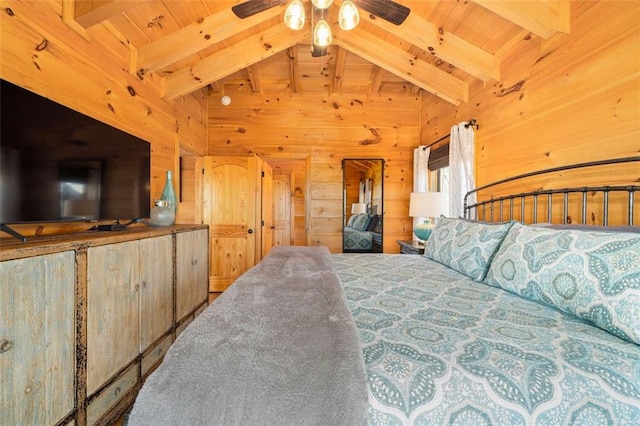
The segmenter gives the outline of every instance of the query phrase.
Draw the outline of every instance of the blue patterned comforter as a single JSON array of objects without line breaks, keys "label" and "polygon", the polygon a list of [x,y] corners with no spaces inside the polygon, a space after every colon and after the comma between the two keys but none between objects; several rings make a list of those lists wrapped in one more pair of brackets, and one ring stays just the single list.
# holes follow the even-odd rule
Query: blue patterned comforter
[{"label": "blue patterned comforter", "polygon": [[352,228],[346,227],[344,229],[344,248],[348,250],[371,250],[375,239],[379,234],[373,232],[367,231],[360,231]]},{"label": "blue patterned comforter", "polygon": [[334,254],[331,259],[343,283],[349,306],[358,328],[368,376],[370,408],[369,424],[462,425],[640,425],[640,346],[620,339],[603,330],[548,307],[519,297],[504,290],[476,282],[440,264],[420,256],[385,254]]}]

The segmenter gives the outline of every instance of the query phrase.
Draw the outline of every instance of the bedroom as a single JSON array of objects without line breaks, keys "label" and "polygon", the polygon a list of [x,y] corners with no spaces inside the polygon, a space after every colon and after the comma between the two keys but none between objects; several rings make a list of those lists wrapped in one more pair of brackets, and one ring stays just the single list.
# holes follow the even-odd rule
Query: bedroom
[{"label": "bedroom", "polygon": [[[342,249],[342,174],[340,163],[343,158],[385,158],[384,205],[384,252],[400,252],[396,240],[411,239],[412,221],[408,215],[409,195],[412,190],[412,151],[419,145],[428,144],[449,133],[453,125],[474,117],[481,126],[476,133],[476,181],[478,186],[512,175],[566,164],[637,155],[640,148],[639,29],[638,2],[530,2],[529,8],[552,3],[556,22],[537,29],[531,21],[516,19],[528,11],[507,10],[510,20],[481,6],[482,2],[461,3],[406,1],[413,13],[492,53],[499,64],[499,77],[477,77],[467,70],[468,61],[452,67],[451,74],[468,83],[468,100],[451,103],[387,70],[334,45],[327,57],[312,59],[308,53],[308,28],[303,31],[293,64],[300,69],[298,93],[291,88],[289,53],[286,48],[261,61],[245,59],[238,50],[225,61],[227,75],[171,101],[161,96],[162,72],[149,72],[142,78],[130,72],[131,52],[205,16],[226,10],[237,1],[189,2],[190,8],[178,7],[182,2],[143,2],[127,11],[103,9],[84,22],[88,29],[73,30],[60,19],[73,1],[15,2],[2,0],[2,78],[147,140],[152,144],[152,193],[162,189],[165,170],[177,170],[183,157],[183,195],[178,218],[180,223],[193,223],[196,216],[195,188],[189,183],[195,169],[189,167],[194,156],[248,154],[249,149],[276,165],[280,161],[304,162],[305,172],[295,176],[305,189],[304,214],[296,220],[296,240],[302,245],[326,245],[335,253]],[[363,16],[359,35],[374,33],[376,41],[388,37],[388,43],[399,46],[399,58],[411,52],[420,67],[433,66],[431,56],[402,40],[407,34],[391,36]],[[629,165],[598,174],[618,184],[637,183],[639,170]],[[255,23],[233,43],[281,22],[283,7],[264,24]],[[329,92],[335,65],[344,60],[344,75],[339,93]],[[166,68],[174,71],[198,58],[192,58]],[[450,62],[444,60],[437,68],[447,75]],[[223,94],[232,98],[229,107],[219,103]],[[464,22],[466,12],[474,15],[474,24]],[[576,176],[573,180],[579,185],[584,177]],[[58,232],[47,225],[43,232]],[[226,47],[224,41],[212,50]]]}]

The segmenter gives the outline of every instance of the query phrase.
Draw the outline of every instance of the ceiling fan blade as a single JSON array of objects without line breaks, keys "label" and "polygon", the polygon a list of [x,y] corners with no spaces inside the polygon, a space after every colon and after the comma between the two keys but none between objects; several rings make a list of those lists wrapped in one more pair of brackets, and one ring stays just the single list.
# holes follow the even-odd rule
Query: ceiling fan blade
[{"label": "ceiling fan blade", "polygon": [[410,9],[407,7],[396,2],[388,0],[353,0],[354,4],[358,7],[372,14],[388,21],[396,25],[401,25],[410,13]]},{"label": "ceiling fan blade", "polygon": [[249,0],[242,3],[235,5],[231,8],[233,12],[238,18],[243,19],[264,11],[270,8],[281,5],[285,4],[287,0]]}]

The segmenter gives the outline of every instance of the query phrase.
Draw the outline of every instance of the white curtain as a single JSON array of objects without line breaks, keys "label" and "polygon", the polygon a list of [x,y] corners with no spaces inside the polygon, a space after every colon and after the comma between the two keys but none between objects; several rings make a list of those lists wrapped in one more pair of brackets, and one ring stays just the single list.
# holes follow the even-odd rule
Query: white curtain
[{"label": "white curtain", "polygon": [[413,192],[426,192],[428,189],[428,164],[430,152],[430,148],[426,146],[420,146],[414,149],[413,166]]},{"label": "white curtain", "polygon": [[[428,181],[429,177],[428,168],[428,164],[430,152],[430,148],[426,146],[419,146],[414,149],[413,166],[413,192],[424,192],[428,191]],[[413,228],[415,228],[416,224],[423,221],[423,218],[415,217],[413,219]],[[413,239],[418,239],[414,234]]]},{"label": "white curtain", "polygon": [[[473,126],[465,127],[468,122],[463,122],[453,126],[451,130],[449,154],[450,181],[449,214],[450,217],[459,217],[463,215],[463,202],[465,194],[469,191],[475,188],[474,173],[474,152],[475,142]],[[467,205],[475,203],[476,197],[475,192],[467,200]]]}]

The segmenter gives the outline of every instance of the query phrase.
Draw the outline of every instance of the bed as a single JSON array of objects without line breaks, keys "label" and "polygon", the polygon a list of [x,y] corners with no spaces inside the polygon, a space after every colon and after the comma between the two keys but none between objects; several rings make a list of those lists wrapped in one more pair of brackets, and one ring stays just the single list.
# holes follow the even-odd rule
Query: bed
[{"label": "bed", "polygon": [[587,424],[640,424],[640,349],[638,345],[550,307],[527,300],[510,292],[474,280],[446,266],[422,256],[390,255],[342,255],[333,255],[335,266],[344,284],[348,304],[359,330],[369,385],[369,403],[368,420],[370,424],[464,424],[468,425]]},{"label": "bed", "polygon": [[381,222],[377,214],[371,214],[364,213],[352,215],[343,230],[343,246],[344,252],[382,252],[382,237]]},{"label": "bed", "polygon": [[[268,424],[475,425],[640,424],[640,234],[637,227],[573,229],[569,226],[527,225],[504,217],[497,223],[459,218],[441,218],[425,247],[425,255],[329,253],[325,247],[276,247],[262,262],[242,276],[180,335],[158,369],[145,381],[129,418],[130,424]],[[634,220],[633,200],[640,187],[624,187],[630,198],[628,217]]]}]

